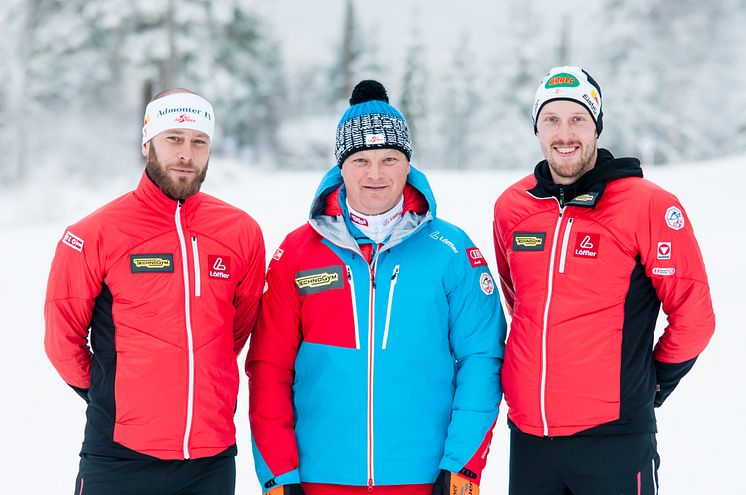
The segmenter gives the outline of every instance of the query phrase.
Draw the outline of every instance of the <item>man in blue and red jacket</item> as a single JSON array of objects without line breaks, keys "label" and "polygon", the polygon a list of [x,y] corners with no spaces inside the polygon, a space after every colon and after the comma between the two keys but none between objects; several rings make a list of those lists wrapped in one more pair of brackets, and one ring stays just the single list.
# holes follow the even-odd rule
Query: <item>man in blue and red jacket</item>
[{"label": "man in blue and red jacket", "polygon": [[[676,196],[643,178],[637,158],[614,158],[608,150],[596,148],[603,117],[601,90],[595,80],[579,67],[552,68],[538,88],[533,109],[534,129],[546,159],[537,165],[533,173],[507,189],[496,201],[494,212],[494,240],[501,285],[512,320],[502,377],[511,429],[510,491],[512,495],[597,494],[657,494],[656,407],[660,406],[704,350],[714,330],[714,317],[704,263],[689,219]],[[661,304],[669,323],[654,347],[654,330]]]},{"label": "man in blue and red jacket", "polygon": [[88,402],[86,426],[75,495],[207,494],[228,495],[234,494],[236,441],[234,419],[239,381],[237,358],[255,322],[264,280],[265,250],[258,224],[244,212],[199,191],[206,174],[214,130],[214,118],[211,103],[187,90],[174,89],[161,92],[146,108],[141,149],[148,163],[137,188],[99,209],[68,228],[58,244],[50,272],[45,305],[45,348],[50,360],[64,380]]},{"label": "man in blue and red jacket", "polygon": [[271,260],[258,323],[251,342],[246,368],[250,378],[250,415],[257,475],[265,491],[270,494],[347,495],[374,493],[388,495],[477,494],[501,397],[499,380],[506,324],[496,289],[484,257],[463,231],[437,217],[433,194],[423,174],[410,165],[411,146],[405,119],[389,102],[384,87],[374,81],[363,81],[354,89],[349,108],[337,127],[336,154],[338,164],[325,175],[314,198],[308,223],[288,235]]}]

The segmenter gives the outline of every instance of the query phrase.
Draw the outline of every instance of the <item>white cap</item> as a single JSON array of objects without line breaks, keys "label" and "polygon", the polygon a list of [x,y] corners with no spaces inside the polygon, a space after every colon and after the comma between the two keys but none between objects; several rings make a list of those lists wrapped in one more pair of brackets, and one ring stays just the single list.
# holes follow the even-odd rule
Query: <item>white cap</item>
[{"label": "white cap", "polygon": [[553,67],[542,80],[536,91],[533,108],[533,117],[534,129],[536,133],[536,124],[538,115],[544,104],[554,100],[569,100],[574,101],[582,105],[588,110],[596,124],[597,131],[600,136],[603,125],[602,120],[603,114],[600,85],[586,72],[582,68],[574,66]]}]

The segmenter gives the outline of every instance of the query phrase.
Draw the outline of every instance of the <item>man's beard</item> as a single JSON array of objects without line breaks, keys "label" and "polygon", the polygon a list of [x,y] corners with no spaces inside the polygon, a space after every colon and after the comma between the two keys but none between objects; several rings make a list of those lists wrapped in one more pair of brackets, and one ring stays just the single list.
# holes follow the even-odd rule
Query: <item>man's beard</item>
[{"label": "man's beard", "polygon": [[[205,167],[202,172],[190,179],[187,177],[178,177],[176,180],[169,177],[166,167],[159,161],[153,144],[151,143],[146,161],[146,170],[149,177],[159,188],[162,192],[174,200],[181,201],[199,192],[201,185],[205,180],[209,162],[205,164]],[[179,168],[193,168],[192,166],[180,165]]]},{"label": "man's beard", "polygon": [[[545,154],[550,168],[556,176],[566,179],[572,180],[573,183],[595,166],[595,158],[596,146],[585,146],[581,143],[578,143],[580,147],[580,154],[575,162],[566,163],[561,160],[555,160],[550,151]],[[549,145],[549,150],[556,146],[563,144],[554,142]],[[566,143],[569,145],[573,145],[577,143]]]}]

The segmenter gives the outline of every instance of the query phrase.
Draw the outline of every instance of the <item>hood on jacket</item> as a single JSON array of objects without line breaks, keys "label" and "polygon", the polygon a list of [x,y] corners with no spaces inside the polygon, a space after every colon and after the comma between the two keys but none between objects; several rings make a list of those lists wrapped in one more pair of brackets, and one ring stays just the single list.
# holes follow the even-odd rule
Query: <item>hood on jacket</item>
[{"label": "hood on jacket", "polygon": [[615,158],[607,149],[599,148],[594,168],[585,173],[576,182],[566,185],[556,184],[552,177],[547,160],[540,161],[533,171],[538,184],[527,192],[539,198],[556,197],[561,205],[570,204],[577,206],[594,207],[603,194],[607,183],[613,180],[629,177],[644,177],[638,158]]},{"label": "hood on jacket", "polygon": [[[322,179],[314,196],[309,216],[312,219],[321,215],[329,214],[327,203],[329,196],[337,192],[343,184],[343,179],[340,168],[336,166],[330,169]],[[410,171],[407,177],[405,188],[406,193],[407,186],[412,188],[423,197],[427,205],[426,211],[429,211],[432,217],[436,218],[436,204],[432,190],[427,179],[423,173],[410,164]],[[407,195],[405,194],[405,211],[407,208]],[[342,211],[333,213],[341,215]]]}]

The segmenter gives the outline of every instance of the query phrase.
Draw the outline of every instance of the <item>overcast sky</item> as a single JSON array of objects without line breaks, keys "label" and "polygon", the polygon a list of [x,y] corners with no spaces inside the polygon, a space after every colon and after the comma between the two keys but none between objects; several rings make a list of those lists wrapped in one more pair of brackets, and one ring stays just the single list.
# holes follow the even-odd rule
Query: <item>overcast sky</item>
[{"label": "overcast sky", "polygon": [[[428,52],[428,58],[436,63],[451,59],[454,46],[464,33],[468,33],[472,48],[479,55],[489,54],[490,49],[499,43],[499,32],[506,15],[505,2],[498,0],[463,0],[456,2],[448,0],[355,0],[355,13],[364,35],[375,38],[383,58],[394,63],[400,62],[398,54],[402,54],[412,41],[412,30],[419,30]],[[293,66],[304,65],[308,62],[327,61],[342,36],[342,24],[346,0],[316,0],[304,2],[296,0],[256,0],[252,2],[254,9],[265,17],[276,31],[277,38],[281,40],[286,63]],[[524,4],[531,4],[534,10],[542,13],[544,19],[536,23],[546,29],[559,31],[559,20],[577,1],[556,2],[549,0],[525,0]]]}]

